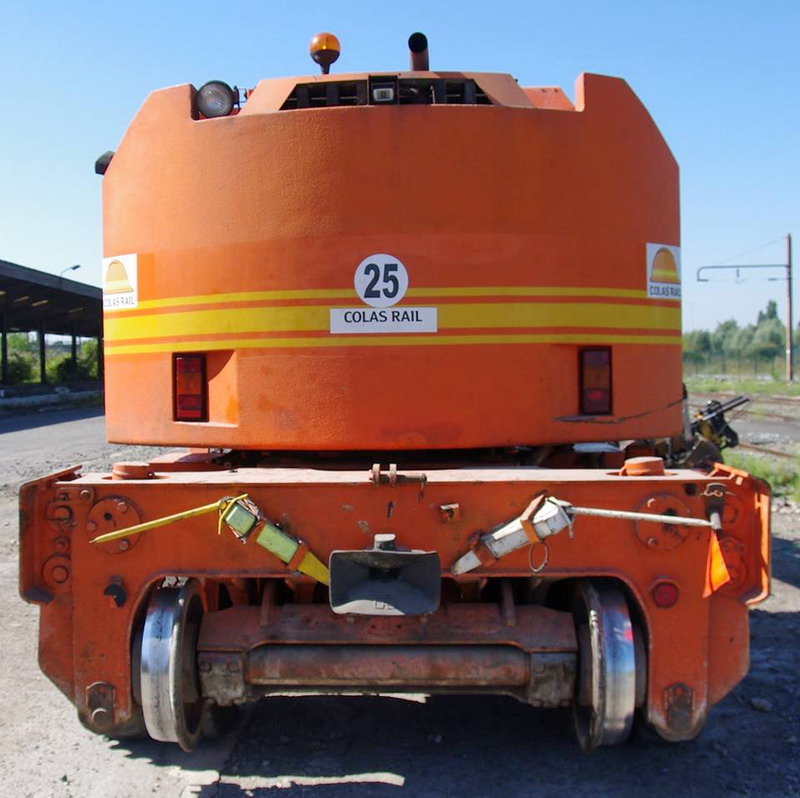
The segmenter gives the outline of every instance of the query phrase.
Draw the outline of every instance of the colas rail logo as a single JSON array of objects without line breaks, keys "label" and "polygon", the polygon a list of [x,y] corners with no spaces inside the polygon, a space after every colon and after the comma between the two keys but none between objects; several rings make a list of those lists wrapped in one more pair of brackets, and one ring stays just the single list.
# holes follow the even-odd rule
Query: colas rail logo
[{"label": "colas rail logo", "polygon": [[119,308],[135,308],[138,304],[138,283],[137,254],[130,254],[103,259],[103,306],[106,311]]},{"label": "colas rail logo", "polygon": [[647,295],[652,298],[680,299],[681,295],[680,262],[680,248],[675,246],[647,243]]}]

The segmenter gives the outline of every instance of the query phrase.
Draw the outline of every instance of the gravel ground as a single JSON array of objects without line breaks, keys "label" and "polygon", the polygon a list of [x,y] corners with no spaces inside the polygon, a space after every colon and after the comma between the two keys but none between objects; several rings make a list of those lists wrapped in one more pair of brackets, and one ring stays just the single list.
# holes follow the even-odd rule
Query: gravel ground
[{"label": "gravel ground", "polygon": [[[502,796],[509,794],[548,796],[663,796],[800,795],[800,518],[800,507],[778,502],[774,514],[773,595],[752,612],[752,667],[748,678],[713,711],[705,731],[692,744],[666,745],[645,734],[635,736],[629,745],[584,755],[576,749],[565,713],[538,711],[509,699],[489,697],[276,697],[265,700],[244,715],[233,735],[186,756],[175,747],[142,741],[120,745],[82,729],[69,702],[41,674],[36,663],[37,610],[17,597],[16,492],[21,481],[79,462],[103,470],[114,460],[140,459],[146,450],[105,444],[98,411],[48,411],[28,417],[0,418],[0,609],[0,648],[5,654],[0,680],[6,710],[0,716],[0,774],[11,796],[95,796],[109,798],[156,794],[213,798],[264,796],[278,789],[284,795],[365,796]],[[800,441],[800,425],[789,424],[795,442]]]}]

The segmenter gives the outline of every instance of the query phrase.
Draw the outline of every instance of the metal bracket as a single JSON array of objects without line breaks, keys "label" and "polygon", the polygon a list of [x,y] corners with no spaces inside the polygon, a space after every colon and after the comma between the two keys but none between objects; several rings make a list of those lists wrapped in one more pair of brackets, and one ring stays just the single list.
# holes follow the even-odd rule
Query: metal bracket
[{"label": "metal bracket", "polygon": [[211,699],[221,706],[227,706],[244,703],[247,699],[244,672],[244,654],[240,652],[217,652],[199,651],[198,656],[198,666],[203,696]]},{"label": "metal bracket", "polygon": [[664,695],[667,718],[667,724],[671,731],[683,734],[687,733],[693,728],[693,720],[692,716],[694,703],[694,690],[685,683],[675,683],[666,688]]},{"label": "metal bracket", "polygon": [[570,653],[556,652],[532,652],[529,656],[530,676],[526,691],[526,701],[533,706],[553,708],[567,706],[571,703],[575,688],[577,665],[576,655]]},{"label": "metal bracket", "polygon": [[725,498],[726,490],[724,485],[720,483],[709,483],[702,495],[705,499],[705,506],[706,514],[711,523],[712,529],[719,534],[722,530],[722,518],[725,502]]},{"label": "metal bracket", "polygon": [[423,472],[406,472],[399,475],[396,463],[389,464],[388,473],[383,473],[381,463],[375,463],[370,470],[369,475],[371,481],[375,484],[388,484],[393,487],[399,484],[412,483],[419,483],[424,487],[427,482],[427,475]]}]

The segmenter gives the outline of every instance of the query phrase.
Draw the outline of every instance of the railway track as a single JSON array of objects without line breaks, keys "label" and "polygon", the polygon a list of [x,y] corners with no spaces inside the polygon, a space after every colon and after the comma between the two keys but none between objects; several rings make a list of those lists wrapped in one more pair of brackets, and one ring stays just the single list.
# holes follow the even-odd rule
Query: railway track
[{"label": "railway track", "polygon": [[799,455],[756,444],[746,443],[740,441],[737,448],[758,453],[796,461]]}]

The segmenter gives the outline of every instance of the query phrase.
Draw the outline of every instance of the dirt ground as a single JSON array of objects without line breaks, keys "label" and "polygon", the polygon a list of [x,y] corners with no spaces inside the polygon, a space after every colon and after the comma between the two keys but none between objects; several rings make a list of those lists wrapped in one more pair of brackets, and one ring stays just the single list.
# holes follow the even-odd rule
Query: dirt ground
[{"label": "dirt ground", "polygon": [[[235,732],[224,742],[207,744],[188,756],[174,746],[142,741],[120,744],[83,730],[70,704],[39,671],[36,660],[37,609],[22,602],[17,595],[17,525],[16,490],[25,479],[80,462],[91,468],[107,468],[112,461],[141,458],[142,450],[105,444],[98,410],[40,412],[34,416],[0,418],[0,650],[3,654],[0,682],[5,707],[0,717],[0,775],[9,795],[122,798],[152,794],[214,798],[265,796],[275,791],[288,796],[502,796],[506,795],[573,796],[790,796],[800,792],[800,507],[781,504],[773,515],[773,589],[771,597],[752,611],[752,666],[748,678],[712,712],[704,732],[694,742],[670,746],[645,735],[636,735],[629,745],[582,755],[573,740],[566,714],[537,710],[502,697],[273,697],[245,712]],[[790,430],[800,441],[800,424],[789,424]]]}]

